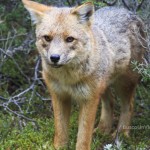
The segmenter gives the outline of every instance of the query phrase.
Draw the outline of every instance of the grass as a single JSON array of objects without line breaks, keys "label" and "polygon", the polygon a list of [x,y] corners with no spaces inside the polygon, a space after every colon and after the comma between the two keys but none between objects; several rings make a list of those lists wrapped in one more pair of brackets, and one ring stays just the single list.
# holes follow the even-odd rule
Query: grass
[{"label": "grass", "polygon": [[[53,118],[52,115],[47,115],[40,113],[41,114],[36,114],[34,117],[38,125],[38,126],[31,122],[26,122],[26,121],[19,118],[14,117],[13,115],[9,114],[0,113],[0,150],[54,150],[53,146],[54,128]],[[136,150],[140,149],[141,150],[146,150],[146,147],[150,146],[150,119],[149,117],[150,111],[148,107],[150,106],[150,102],[145,97],[144,101],[144,105],[142,104],[143,102],[137,97],[135,103],[135,113],[134,117],[132,121],[132,126],[131,134],[130,138],[126,138],[121,135],[119,137],[119,141],[121,144],[121,149]],[[113,146],[112,150],[115,150],[115,146],[114,141],[110,135],[104,135],[100,133],[97,133],[93,135],[91,150],[101,150],[105,148],[107,150],[107,147],[112,146]],[[77,131],[78,108],[76,107],[72,110],[72,114],[70,122],[70,126],[69,135],[70,139],[68,149],[63,149],[66,150],[74,150],[76,141]],[[141,93],[143,88],[140,88]],[[115,110],[118,111],[120,110]]]}]

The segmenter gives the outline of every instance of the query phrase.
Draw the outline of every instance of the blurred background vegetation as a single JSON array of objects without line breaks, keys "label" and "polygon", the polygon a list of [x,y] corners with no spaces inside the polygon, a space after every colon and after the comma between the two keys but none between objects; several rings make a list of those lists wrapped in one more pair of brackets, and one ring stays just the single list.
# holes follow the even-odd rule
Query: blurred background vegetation
[{"label": "blurred background vegetation", "polygon": [[[20,0],[0,0],[0,150],[32,150],[36,149],[43,150],[52,150],[52,140],[54,132],[53,123],[53,112],[50,99],[44,83],[41,77],[41,62],[35,46],[35,41],[34,28],[31,24],[29,13],[24,8]],[[147,64],[138,64],[133,61],[134,70],[139,72],[142,77],[141,81],[137,89],[135,101],[135,110],[134,117],[132,121],[132,126],[145,126],[144,128],[139,130],[133,129],[131,132],[131,138],[127,139],[119,135],[114,141],[109,135],[101,135],[101,133],[96,133],[93,138],[92,150],[111,149],[143,150],[150,149],[150,63],[150,0],[91,0],[95,5],[96,9],[106,6],[111,6],[124,7],[135,13],[141,17],[145,24],[145,31],[147,34],[147,52],[145,57]],[[78,107],[74,105],[74,110],[72,113],[70,133],[70,137],[69,150],[75,149],[75,144],[77,129],[77,123]],[[88,0],[35,0],[48,5],[63,6],[73,6],[81,4]],[[118,120],[119,112],[119,102],[118,100],[115,110],[116,118],[115,116],[114,128],[116,125],[116,121]],[[98,117],[95,122],[98,123]]]}]

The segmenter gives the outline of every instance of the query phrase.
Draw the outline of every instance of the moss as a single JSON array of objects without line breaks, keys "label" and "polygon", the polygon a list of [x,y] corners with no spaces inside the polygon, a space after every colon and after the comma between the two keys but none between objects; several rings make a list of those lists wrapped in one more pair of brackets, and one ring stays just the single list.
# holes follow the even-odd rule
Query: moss
[{"label": "moss", "polygon": [[[1,114],[0,121],[1,134],[0,139],[1,150],[5,149],[17,150],[15,149],[22,150],[34,150],[39,149],[44,150],[53,150],[54,125],[53,118],[54,117],[42,117],[42,112],[38,112],[41,114],[37,114],[34,119],[35,119],[38,125],[38,126],[31,122],[26,123],[24,120],[17,119],[17,120],[12,117],[12,115]],[[132,150],[138,148],[136,147],[140,148],[144,147],[144,148],[150,144],[150,136],[149,138],[150,132],[150,120],[148,117],[149,112],[142,110],[142,113],[145,113],[144,118],[143,116],[139,117],[135,116],[133,119],[132,124],[133,127],[138,127],[138,129],[132,129],[130,138],[124,138],[126,137],[120,135],[119,137],[122,142],[122,147],[126,149],[127,148]],[[71,117],[70,123],[69,136],[70,139],[68,147],[72,150],[75,149],[75,145],[76,141],[78,125],[78,108],[75,107]],[[109,144],[115,143],[110,135],[104,135],[98,132],[93,135],[93,137],[91,149],[94,150],[99,149],[103,149],[104,145]],[[23,122],[24,126],[21,130],[20,127],[19,121]],[[139,127],[141,126],[145,126],[145,128],[141,129]],[[137,111],[138,106],[136,103],[136,108],[135,108]],[[146,127],[147,124],[147,129]]]}]

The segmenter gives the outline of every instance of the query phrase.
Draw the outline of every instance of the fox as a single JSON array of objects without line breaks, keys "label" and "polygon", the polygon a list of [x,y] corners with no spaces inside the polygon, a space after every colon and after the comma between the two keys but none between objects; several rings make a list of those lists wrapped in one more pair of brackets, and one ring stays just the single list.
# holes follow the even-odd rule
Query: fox
[{"label": "fox", "polygon": [[[68,133],[72,102],[76,102],[79,106],[78,132],[77,135],[76,150],[91,150],[91,145],[93,132],[99,130],[104,134],[108,134],[112,132],[114,104],[114,98],[112,88],[120,101],[121,109],[120,116],[117,128],[117,132],[122,132],[124,135],[129,136],[129,128],[124,128],[130,125],[133,113],[135,91],[139,81],[140,76],[137,72],[133,71],[132,64],[132,60],[142,64],[145,51],[144,45],[145,41],[144,24],[142,20],[136,15],[124,8],[112,7],[105,7],[95,11],[94,6],[92,2],[87,2],[79,6],[69,7],[59,7],[51,6],[28,0],[22,0],[25,7],[29,12],[32,21],[36,28],[36,46],[42,60],[42,75],[52,99],[52,103],[54,115],[54,125],[55,129],[54,142],[54,148],[58,150],[68,145],[69,138]],[[102,106],[100,120],[98,126],[94,129],[96,114],[100,101]]]}]

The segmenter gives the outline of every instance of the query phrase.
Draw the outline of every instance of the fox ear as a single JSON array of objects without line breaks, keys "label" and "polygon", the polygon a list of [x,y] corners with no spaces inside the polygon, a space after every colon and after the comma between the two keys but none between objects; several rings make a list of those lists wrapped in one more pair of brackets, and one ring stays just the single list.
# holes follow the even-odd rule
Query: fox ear
[{"label": "fox ear", "polygon": [[94,6],[92,2],[88,2],[80,6],[74,8],[71,13],[77,15],[79,19],[80,22],[82,23],[89,22],[92,15],[93,15],[94,11]]},{"label": "fox ear", "polygon": [[50,7],[45,5],[35,2],[28,0],[22,0],[23,3],[25,8],[28,10],[31,16],[31,21],[32,19],[33,24],[37,24],[40,23],[42,18],[44,14],[44,12],[48,11],[52,8]]}]

